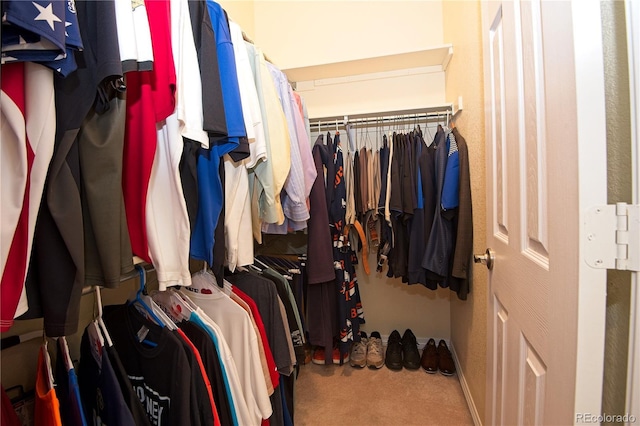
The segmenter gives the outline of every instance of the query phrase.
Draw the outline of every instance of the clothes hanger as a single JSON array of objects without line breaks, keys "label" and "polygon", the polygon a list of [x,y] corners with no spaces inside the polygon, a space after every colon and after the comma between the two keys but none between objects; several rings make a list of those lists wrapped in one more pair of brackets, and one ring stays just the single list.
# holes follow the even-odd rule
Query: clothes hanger
[{"label": "clothes hanger", "polygon": [[50,390],[54,388],[54,380],[52,367],[51,362],[51,358],[48,351],[48,341],[46,335],[43,330],[43,343],[40,349],[42,353],[44,360],[45,367],[47,374],[47,389]]},{"label": "clothes hanger", "polygon": [[152,293],[151,297],[175,323],[179,322],[183,320],[188,320],[193,310],[176,292],[161,291],[156,291]]},{"label": "clothes hanger", "polygon": [[60,336],[57,340],[58,345],[62,352],[63,359],[67,373],[68,372],[75,367],[74,366],[70,355],[68,343],[65,336]]},{"label": "clothes hanger", "polygon": [[254,262],[257,263],[262,266],[266,269],[270,267],[269,266],[256,257],[254,257]]},{"label": "clothes hanger", "polygon": [[202,271],[197,272],[192,276],[195,278],[202,277],[202,279],[192,280],[192,285],[185,288],[185,289],[192,292],[206,294],[211,294],[215,291],[219,291],[220,289],[215,276],[205,267]]},{"label": "clothes hanger", "polygon": [[173,293],[182,300],[182,302],[190,308],[192,312],[197,312],[198,308],[198,306],[190,299],[186,293],[184,293],[182,289],[178,290],[178,288],[171,288],[169,291]]},{"label": "clothes hanger", "polygon": [[99,332],[98,334],[101,338],[101,342],[104,346],[104,340],[106,340],[107,345],[112,348],[113,342],[107,329],[102,317],[103,313],[102,303],[101,296],[101,291],[99,286],[95,286],[94,295],[95,293],[95,300],[97,307],[97,315],[94,321],[95,326]]},{"label": "clothes hanger", "polygon": [[[153,322],[162,327],[164,327],[163,321],[159,318],[151,307],[143,300],[142,296],[145,289],[146,275],[146,271],[142,265],[136,264],[135,267],[138,270],[140,279],[140,287],[136,293],[134,298],[128,302],[132,304],[137,307],[139,312]],[[147,342],[152,346],[156,344],[152,342]]]}]

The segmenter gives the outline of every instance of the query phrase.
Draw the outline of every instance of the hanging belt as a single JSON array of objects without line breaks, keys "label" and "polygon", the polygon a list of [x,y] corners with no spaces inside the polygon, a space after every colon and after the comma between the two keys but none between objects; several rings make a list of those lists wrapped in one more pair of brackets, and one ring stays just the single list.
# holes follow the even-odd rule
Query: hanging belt
[{"label": "hanging belt", "polygon": [[362,243],[362,257],[363,261],[362,262],[365,273],[368,275],[370,274],[370,269],[368,261],[368,245],[365,233],[360,223],[356,220],[352,225],[348,225],[345,227],[344,234],[345,237],[348,237],[349,230],[352,226],[355,228]]}]

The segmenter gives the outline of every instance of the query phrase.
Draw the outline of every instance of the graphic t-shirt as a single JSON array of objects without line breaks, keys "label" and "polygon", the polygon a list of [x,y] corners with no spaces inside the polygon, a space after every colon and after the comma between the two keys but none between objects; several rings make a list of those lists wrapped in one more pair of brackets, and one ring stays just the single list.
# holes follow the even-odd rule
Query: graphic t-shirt
[{"label": "graphic t-shirt", "polygon": [[199,413],[192,409],[193,391],[190,366],[181,341],[172,335],[170,331],[147,320],[139,313],[132,304],[105,308],[106,314],[104,319],[132,386],[146,411],[150,423],[155,426],[184,424],[199,425]]}]

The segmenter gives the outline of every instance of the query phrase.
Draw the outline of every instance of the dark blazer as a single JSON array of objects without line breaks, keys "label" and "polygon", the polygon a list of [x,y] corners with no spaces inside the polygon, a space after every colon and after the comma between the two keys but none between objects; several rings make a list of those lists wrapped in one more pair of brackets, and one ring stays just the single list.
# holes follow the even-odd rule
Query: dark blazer
[{"label": "dark blazer", "polygon": [[451,290],[456,291],[459,299],[466,300],[468,294],[470,289],[470,284],[472,273],[473,231],[472,201],[471,193],[468,148],[465,140],[455,127],[452,131],[458,145],[459,165],[459,199],[457,228],[451,275]]}]

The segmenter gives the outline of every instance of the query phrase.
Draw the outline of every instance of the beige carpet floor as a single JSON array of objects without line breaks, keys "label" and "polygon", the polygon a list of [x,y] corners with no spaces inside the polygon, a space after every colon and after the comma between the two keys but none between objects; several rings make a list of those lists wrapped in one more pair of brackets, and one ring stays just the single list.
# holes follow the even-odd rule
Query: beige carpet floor
[{"label": "beige carpet floor", "polygon": [[295,397],[295,418],[294,422],[296,426],[327,425],[369,426],[374,425],[395,426],[426,425],[473,425],[472,418],[467,406],[457,375],[446,377],[440,374],[428,374],[421,369],[414,371],[407,370],[393,371],[383,367],[379,370],[355,369],[348,365],[342,367],[310,364],[302,365],[296,384]]}]

